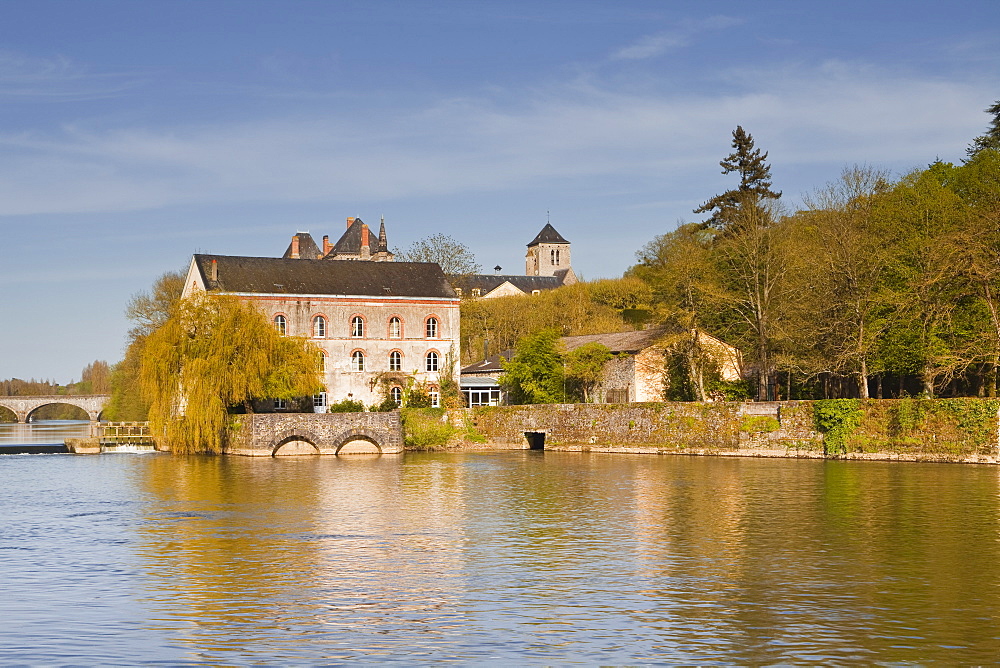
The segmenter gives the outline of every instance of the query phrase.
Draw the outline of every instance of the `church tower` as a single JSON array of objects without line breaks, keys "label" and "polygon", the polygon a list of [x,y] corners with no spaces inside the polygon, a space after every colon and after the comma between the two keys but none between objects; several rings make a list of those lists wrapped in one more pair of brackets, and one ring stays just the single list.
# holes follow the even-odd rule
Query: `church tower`
[{"label": "church tower", "polygon": [[570,242],[564,239],[548,222],[531,243],[527,244],[526,265],[525,275],[530,276],[561,276],[572,275]]}]

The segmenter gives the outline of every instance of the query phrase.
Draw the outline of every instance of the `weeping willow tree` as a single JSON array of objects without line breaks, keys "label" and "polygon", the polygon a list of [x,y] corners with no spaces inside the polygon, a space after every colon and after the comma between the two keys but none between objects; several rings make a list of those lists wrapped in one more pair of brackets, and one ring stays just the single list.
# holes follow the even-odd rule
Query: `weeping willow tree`
[{"label": "weeping willow tree", "polygon": [[220,452],[226,437],[228,408],[241,405],[250,413],[253,399],[290,399],[316,393],[320,388],[318,356],[303,338],[281,336],[254,306],[227,295],[194,296],[181,301],[168,319],[150,335],[142,351],[140,373],[142,391],[149,404],[149,422],[155,437],[177,453]]}]

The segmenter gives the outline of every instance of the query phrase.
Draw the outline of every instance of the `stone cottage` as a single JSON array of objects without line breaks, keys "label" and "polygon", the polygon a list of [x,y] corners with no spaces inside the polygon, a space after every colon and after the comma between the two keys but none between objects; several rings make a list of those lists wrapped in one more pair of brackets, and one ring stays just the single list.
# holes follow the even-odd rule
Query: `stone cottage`
[{"label": "stone cottage", "polygon": [[[593,390],[597,403],[662,402],[668,382],[666,359],[671,347],[671,340],[682,330],[665,326],[657,326],[635,331],[562,337],[559,342],[566,353],[589,343],[604,344],[616,357],[607,362],[604,368],[602,382]],[[706,333],[698,332],[699,342],[717,364],[721,378],[727,381],[740,381],[742,364],[740,353],[737,349]]]}]

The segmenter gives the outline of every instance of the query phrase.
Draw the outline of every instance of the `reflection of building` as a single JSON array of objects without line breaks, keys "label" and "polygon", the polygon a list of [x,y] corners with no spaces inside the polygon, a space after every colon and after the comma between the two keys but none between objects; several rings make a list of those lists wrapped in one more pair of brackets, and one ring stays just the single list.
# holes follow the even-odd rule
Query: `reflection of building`
[{"label": "reflection of building", "polygon": [[[324,237],[325,253],[321,252],[308,234],[295,234],[284,258],[194,255],[186,280],[184,297],[197,290],[231,294],[258,305],[277,329],[284,334],[307,337],[322,357],[327,395],[331,401],[351,399],[371,406],[388,396],[399,399],[410,377],[436,395],[442,374],[451,372],[450,360],[459,360],[459,300],[437,263],[396,263],[385,250],[384,225],[377,242],[359,219],[349,220],[349,229],[334,246]],[[327,404],[326,395],[314,398],[320,408]]]},{"label": "reflection of building", "polygon": [[548,222],[531,243],[528,244],[525,276],[500,274],[501,267],[495,267],[496,274],[478,274],[452,277],[457,288],[463,296],[490,298],[516,295],[533,294],[576,283],[577,279],[571,265],[571,252],[570,243],[561,236]]},{"label": "reflection of building", "polygon": [[[602,382],[593,390],[596,401],[602,403],[652,402],[663,401],[665,389],[668,385],[667,368],[667,357],[678,336],[688,336],[684,330],[660,326],[635,331],[564,337],[559,340],[565,352],[569,352],[589,343],[597,343],[605,346],[616,356],[605,364]],[[735,381],[741,379],[739,350],[704,332],[698,332],[698,343],[717,366],[722,380]]]}]

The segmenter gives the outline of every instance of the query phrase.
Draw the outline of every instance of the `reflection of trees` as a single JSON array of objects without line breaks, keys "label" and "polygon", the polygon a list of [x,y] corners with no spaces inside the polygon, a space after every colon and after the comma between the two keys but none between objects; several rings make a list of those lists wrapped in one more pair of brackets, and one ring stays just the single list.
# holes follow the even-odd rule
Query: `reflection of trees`
[{"label": "reflection of trees", "polygon": [[[650,625],[706,658],[724,652],[738,663],[771,663],[789,659],[910,661],[948,660],[947,646],[978,649],[983,661],[997,648],[991,640],[1000,628],[995,591],[982,588],[981,572],[993,572],[998,558],[996,479],[984,468],[893,463],[699,459],[656,462],[636,477],[636,526],[640,561],[654,609],[635,614],[640,623]],[[955,623],[960,619],[981,620],[973,624]],[[901,637],[917,638],[908,647]]]},{"label": "reflection of trees", "polygon": [[168,627],[183,627],[193,648],[202,653],[231,652],[251,642],[265,643],[275,656],[294,656],[298,650],[315,657],[316,648],[299,647],[303,634],[362,626],[368,640],[397,625],[437,624],[451,585],[440,573],[450,570],[456,549],[456,526],[449,505],[457,496],[447,490],[454,482],[415,474],[401,480],[401,461],[396,458],[269,458],[151,457],[145,484],[149,503],[146,522],[140,527],[152,601]]}]

